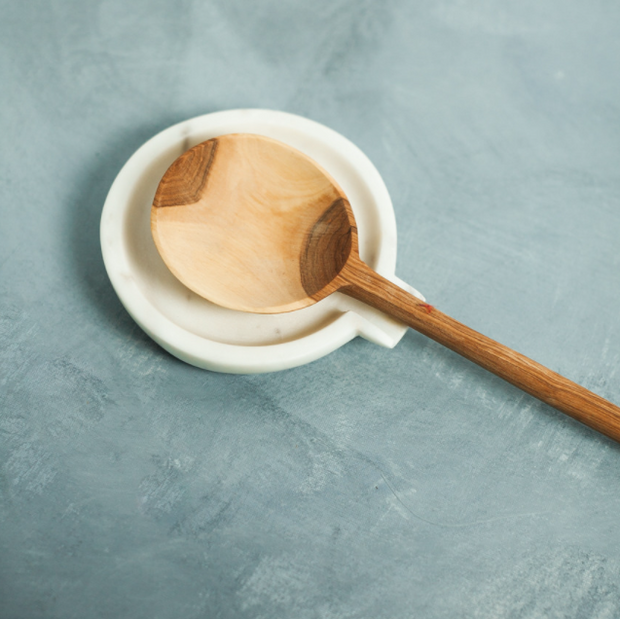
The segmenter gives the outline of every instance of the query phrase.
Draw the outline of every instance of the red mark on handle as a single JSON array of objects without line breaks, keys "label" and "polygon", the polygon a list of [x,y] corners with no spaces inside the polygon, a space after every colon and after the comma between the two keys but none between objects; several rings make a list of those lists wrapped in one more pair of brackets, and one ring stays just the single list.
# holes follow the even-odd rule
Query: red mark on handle
[{"label": "red mark on handle", "polygon": [[435,308],[431,305],[426,303],[422,303],[421,305],[426,311],[426,312],[430,314]]}]

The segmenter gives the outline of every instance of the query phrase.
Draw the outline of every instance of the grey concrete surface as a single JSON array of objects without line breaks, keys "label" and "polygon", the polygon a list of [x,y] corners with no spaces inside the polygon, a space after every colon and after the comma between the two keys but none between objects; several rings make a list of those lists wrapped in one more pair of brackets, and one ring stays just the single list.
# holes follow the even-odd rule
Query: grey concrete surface
[{"label": "grey concrete surface", "polygon": [[394,200],[399,232],[398,273],[445,312],[620,404],[620,4],[604,0],[453,0],[171,1],[0,0],[0,615],[1,619],[182,618],[620,618],[620,447],[412,332],[391,352],[359,340],[306,367],[271,375],[229,377],[195,369],[166,354],[138,329],[119,303],[105,274],[98,244],[98,221],[107,190],[124,162],[146,139],[173,123],[202,113],[238,107],[264,107],[297,113],[327,124],[357,143],[380,169]]}]

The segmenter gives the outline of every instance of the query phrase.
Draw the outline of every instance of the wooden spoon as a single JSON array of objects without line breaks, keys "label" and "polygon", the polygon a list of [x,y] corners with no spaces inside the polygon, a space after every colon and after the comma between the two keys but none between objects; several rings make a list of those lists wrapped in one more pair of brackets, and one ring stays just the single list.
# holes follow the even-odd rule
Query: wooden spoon
[{"label": "wooden spoon", "polygon": [[172,164],[158,186],[151,212],[151,227],[156,246],[171,272],[192,291],[217,304],[236,310],[261,313],[281,313],[309,306],[337,291],[368,303],[497,375],[535,397],[608,436],[620,442],[620,408],[549,369],[463,325],[385,279],[360,260],[355,219],[345,193],[324,169],[304,154],[271,138],[247,134],[231,134],[208,140],[187,151]]}]

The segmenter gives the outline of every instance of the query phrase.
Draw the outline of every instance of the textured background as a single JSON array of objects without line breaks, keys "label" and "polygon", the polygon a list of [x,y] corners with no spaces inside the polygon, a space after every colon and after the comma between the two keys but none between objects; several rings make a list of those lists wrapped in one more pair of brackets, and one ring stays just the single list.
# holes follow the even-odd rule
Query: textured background
[{"label": "textured background", "polygon": [[146,139],[173,123],[206,112],[241,107],[265,107],[298,113],[331,126],[359,145],[379,168],[394,199],[399,234],[398,273],[446,313],[620,403],[620,3],[603,0],[453,0],[171,1],[0,0],[0,618],[181,618],[614,618],[620,616],[620,447],[411,331],[391,352],[359,340],[306,367],[267,376],[225,376],[195,369],[166,354],[137,328],[117,300],[105,273],[98,244],[98,220],[108,188],[125,161]]}]

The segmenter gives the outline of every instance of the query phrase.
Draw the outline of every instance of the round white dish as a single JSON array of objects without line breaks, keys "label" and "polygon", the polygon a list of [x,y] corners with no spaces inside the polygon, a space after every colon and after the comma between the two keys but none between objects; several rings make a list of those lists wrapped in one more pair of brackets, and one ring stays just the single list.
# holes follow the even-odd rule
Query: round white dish
[{"label": "round white dish", "polygon": [[217,306],[191,292],[172,275],[158,254],[150,230],[150,208],[159,181],[171,163],[186,150],[205,140],[229,133],[252,133],[272,137],[293,146],[313,158],[331,174],[347,194],[357,221],[361,258],[380,274],[422,298],[419,293],[395,277],[396,249],[396,226],[391,200],[379,173],[366,156],[346,138],[321,124],[292,114],[267,110],[233,110],[204,115],[175,125],[161,132],[139,148],[120,171],[107,196],[101,219],[101,244],[105,266],[113,286],[125,308],[146,333],[164,348],[183,361],[208,370],[233,373],[255,373],[287,369],[318,359],[359,335],[384,347],[394,347],[406,330],[405,326],[362,303],[338,293],[310,307],[286,314],[262,315],[239,312]]}]

